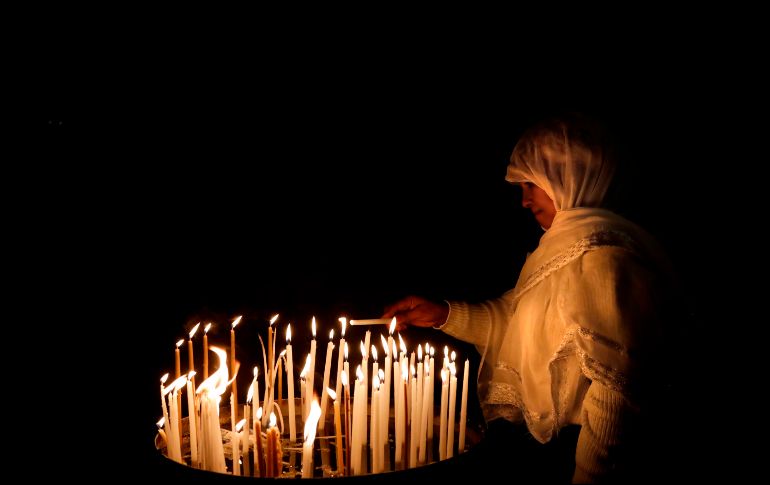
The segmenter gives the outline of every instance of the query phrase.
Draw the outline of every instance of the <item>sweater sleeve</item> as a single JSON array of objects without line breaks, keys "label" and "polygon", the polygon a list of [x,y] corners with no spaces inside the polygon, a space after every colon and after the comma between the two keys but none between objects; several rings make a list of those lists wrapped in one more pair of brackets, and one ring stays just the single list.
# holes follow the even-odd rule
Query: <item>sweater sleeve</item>
[{"label": "sweater sleeve", "polygon": [[510,315],[510,309],[513,298],[513,289],[496,299],[488,300],[482,303],[475,304],[459,301],[448,301],[450,309],[447,320],[439,329],[451,336],[477,346],[483,346],[487,344],[488,335],[493,325],[502,325],[506,324]]},{"label": "sweater sleeve", "polygon": [[622,456],[625,436],[630,430],[635,409],[631,403],[619,392],[610,389],[595,380],[590,385],[583,403],[581,415],[581,428],[577,443],[573,483],[594,483],[617,479],[623,468],[623,463],[631,458]]}]

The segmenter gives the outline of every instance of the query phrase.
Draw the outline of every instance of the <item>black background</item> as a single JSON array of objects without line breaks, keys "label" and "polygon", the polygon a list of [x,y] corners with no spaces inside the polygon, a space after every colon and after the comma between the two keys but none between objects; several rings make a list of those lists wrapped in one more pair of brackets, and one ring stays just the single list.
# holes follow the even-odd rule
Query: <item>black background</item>
[{"label": "black background", "polygon": [[[471,66],[462,71],[392,71],[374,66],[337,75],[331,70],[260,71],[244,80],[222,67],[220,80],[194,80],[195,68],[181,71],[155,58],[142,72],[110,72],[121,82],[100,84],[92,91],[51,80],[44,114],[37,119],[47,168],[39,192],[44,203],[40,216],[47,237],[41,270],[51,277],[36,281],[39,295],[70,328],[52,343],[72,370],[89,372],[95,387],[83,386],[74,397],[64,375],[60,382],[74,434],[103,425],[119,433],[121,454],[140,475],[152,467],[154,423],[160,415],[157,379],[173,368],[173,346],[197,321],[215,321],[211,339],[226,344],[228,324],[236,315],[245,315],[238,332],[239,346],[248,356],[258,348],[257,332],[265,337],[268,318],[276,312],[295,329],[296,356],[307,342],[311,315],[320,319],[319,349],[337,317],[376,318],[385,305],[412,292],[434,298],[478,300],[493,297],[513,286],[526,253],[535,247],[541,231],[520,204],[518,191],[504,181],[506,162],[520,132],[535,121],[552,113],[577,109],[598,117],[615,131],[624,159],[620,211],[650,230],[667,248],[683,280],[690,328],[706,325],[715,261],[703,265],[703,240],[714,232],[711,216],[691,209],[696,201],[714,197],[703,166],[716,157],[709,144],[724,123],[711,106],[688,98],[673,87],[662,94],[634,90],[603,92],[601,84],[591,91],[535,89]],[[409,330],[410,345],[430,339],[438,344],[448,340],[436,331]],[[693,332],[693,347],[683,350],[683,361],[689,361],[704,338]],[[477,359],[470,347],[454,343],[462,355]],[[98,416],[100,425],[85,425],[90,415]],[[261,358],[243,360],[261,365]]]}]

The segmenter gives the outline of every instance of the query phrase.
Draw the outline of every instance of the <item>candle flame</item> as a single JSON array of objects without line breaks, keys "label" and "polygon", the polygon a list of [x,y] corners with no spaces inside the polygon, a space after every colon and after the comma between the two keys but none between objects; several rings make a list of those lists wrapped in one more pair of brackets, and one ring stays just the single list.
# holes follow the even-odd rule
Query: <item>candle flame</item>
[{"label": "candle flame", "polygon": [[411,375],[416,377],[416,370],[414,366],[415,365],[410,365],[410,369]]},{"label": "candle flame", "polygon": [[432,359],[434,356],[435,347],[431,346],[430,351],[430,355]]},{"label": "candle flame", "polygon": [[336,392],[332,389],[328,387],[325,389],[327,390],[327,394],[330,396],[333,401],[336,400]]},{"label": "candle flame", "polygon": [[403,339],[399,333],[398,335],[400,344],[400,348],[401,352],[405,354],[407,353],[407,349]]},{"label": "candle flame", "polygon": [[232,323],[232,329],[234,329],[240,322],[242,318],[242,316],[238,316]]},{"label": "candle flame", "polygon": [[227,364],[227,354],[224,349],[214,346],[210,346],[209,350],[215,353],[219,359],[219,366],[216,371],[200,384],[196,392],[197,393],[207,392],[212,395],[217,396],[221,396],[225,391],[230,382],[228,378],[229,374]]},{"label": "candle flame", "polygon": [[189,337],[191,340],[197,331],[201,323],[199,322],[198,322],[189,333]]},{"label": "candle flame", "polygon": [[363,373],[361,369],[361,365],[358,365],[356,369],[356,375],[358,380],[363,380]]},{"label": "candle flame", "polygon": [[276,417],[274,412],[271,412],[269,420],[269,427],[275,427],[277,423]]},{"label": "candle flame", "polygon": [[391,323],[389,329],[389,335],[391,335],[392,336],[395,330],[396,326],[396,317],[394,316],[391,321]]},{"label": "candle flame", "polygon": [[246,399],[247,404],[251,404],[252,400],[253,400],[254,390],[254,383],[255,381],[253,380],[248,390],[247,395],[247,401]]},{"label": "candle flame", "polygon": [[360,349],[362,356],[362,358],[366,359],[367,357],[366,353],[366,349],[363,341],[361,341],[360,344]]},{"label": "candle flame", "polygon": [[269,323],[271,327],[275,322],[279,316],[279,314],[275,314],[270,320]]},{"label": "candle flame", "polygon": [[449,364],[449,368],[453,377],[454,376],[456,375],[456,367],[454,362],[452,362]]},{"label": "candle flame", "polygon": [[317,425],[321,414],[320,406],[315,398],[311,404],[311,409],[306,422],[305,421],[304,436],[304,440],[305,446],[309,446],[313,444],[315,439]]},{"label": "candle flame", "polygon": [[330,341],[333,340],[334,333],[334,329],[331,329],[329,335],[329,339]]},{"label": "candle flame", "polygon": [[408,371],[407,366],[402,366],[402,378],[404,382],[408,381]]},{"label": "candle flame", "polygon": [[381,343],[386,357],[390,355],[389,352],[389,347],[387,341],[383,335],[381,333]]},{"label": "candle flame", "polygon": [[204,328],[204,334],[207,334],[210,329],[212,325],[212,323],[208,323]]},{"label": "candle flame", "polygon": [[292,337],[291,330],[291,326],[290,322],[287,326],[286,335],[286,340],[287,344],[291,344],[291,335]]},{"label": "candle flame", "polygon": [[236,432],[240,432],[243,428],[246,422],[246,418],[242,419],[236,424],[236,428],[235,430]]},{"label": "candle flame", "polygon": [[187,375],[182,375],[170,384],[164,391],[164,396],[169,393],[177,390],[182,388],[187,382]]},{"label": "candle flame", "polygon": [[182,343],[183,345],[184,340],[182,339],[180,339],[180,340],[176,342],[176,346],[177,348],[181,347]]},{"label": "candle flame", "polygon": [[256,419],[259,421],[261,421],[262,416],[263,412],[263,408],[260,406],[257,411],[256,414]]},{"label": "candle flame", "polygon": [[169,376],[169,373],[166,373],[160,378],[161,384],[165,384]]},{"label": "candle flame", "polygon": [[342,329],[341,334],[343,339],[345,336],[346,329],[347,323],[347,318],[345,317],[340,317],[338,320],[340,321],[342,325]]},{"label": "candle flame", "polygon": [[311,326],[313,339],[315,339],[316,335],[316,320],[314,316],[313,315]]},{"label": "candle flame", "polygon": [[307,355],[307,356],[305,365],[303,369],[300,374],[300,378],[305,378],[306,375],[309,371],[311,363],[311,358],[312,358],[310,354]]},{"label": "candle flame", "polygon": [[445,358],[447,358],[449,357],[449,353],[448,346],[445,346],[444,348],[444,352]]},{"label": "candle flame", "polygon": [[451,353],[451,360],[453,363],[456,359],[456,353],[457,352],[453,351]]},{"label": "candle flame", "polygon": [[348,375],[346,371],[343,370],[341,373],[341,377],[342,383],[345,388],[347,388],[349,385]]},{"label": "candle flame", "polygon": [[378,391],[380,386],[380,380],[378,376],[375,376],[373,380],[373,389],[376,391]]},{"label": "candle flame", "polygon": [[417,350],[418,358],[421,362],[423,353],[422,350],[422,345],[418,345]]},{"label": "candle flame", "polygon": [[348,345],[346,341],[344,348],[344,358],[346,362],[348,359]]},{"label": "candle flame", "polygon": [[255,379],[258,378],[259,371],[257,366],[256,365],[253,369],[253,374]]},{"label": "candle flame", "polygon": [[446,383],[447,377],[447,371],[444,369],[442,369],[440,373],[441,375],[443,385],[444,384]]},{"label": "candle flame", "polygon": [[191,380],[192,380],[195,375],[197,374],[196,371],[192,370],[187,375],[188,379]]},{"label": "candle flame", "polygon": [[162,428],[164,426],[165,422],[165,417],[161,417],[159,421],[156,424],[158,428]]},{"label": "candle flame", "polygon": [[372,351],[372,355],[375,362],[378,360],[378,356],[376,347],[373,344],[371,347]]},{"label": "candle flame", "polygon": [[378,372],[378,376],[381,382],[384,382],[385,376],[383,369],[379,369]]}]

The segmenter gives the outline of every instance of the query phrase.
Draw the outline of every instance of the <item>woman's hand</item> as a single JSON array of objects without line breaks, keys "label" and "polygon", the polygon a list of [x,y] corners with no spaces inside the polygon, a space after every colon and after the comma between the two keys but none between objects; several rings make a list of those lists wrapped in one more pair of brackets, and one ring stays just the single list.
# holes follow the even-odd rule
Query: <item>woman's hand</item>
[{"label": "woman's hand", "polygon": [[398,332],[402,330],[408,325],[423,327],[436,327],[442,325],[446,322],[450,308],[446,302],[437,303],[418,296],[409,296],[385,308],[382,318],[389,318],[396,317],[397,327]]}]

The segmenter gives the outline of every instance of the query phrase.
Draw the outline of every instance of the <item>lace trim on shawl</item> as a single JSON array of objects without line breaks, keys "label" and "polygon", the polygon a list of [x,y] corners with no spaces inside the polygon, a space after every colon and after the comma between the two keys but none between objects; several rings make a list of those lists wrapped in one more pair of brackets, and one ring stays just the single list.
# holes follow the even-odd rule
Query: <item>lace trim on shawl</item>
[{"label": "lace trim on shawl", "polygon": [[628,235],[623,232],[614,230],[604,230],[593,233],[585,238],[579,240],[563,251],[542,265],[530,275],[520,289],[516,291],[513,298],[516,300],[527,291],[542,281],[554,272],[570,263],[579,257],[585,252],[597,249],[603,246],[615,246],[634,247],[634,242]]},{"label": "lace trim on shawl", "polygon": [[618,392],[623,393],[627,387],[628,381],[625,374],[601,363],[590,357],[578,347],[576,347],[582,371],[589,379],[597,381],[608,388]]},{"label": "lace trim on shawl", "polygon": [[489,419],[501,417],[514,422],[518,416],[517,408],[531,430],[537,423],[549,418],[549,416],[528,410],[519,393],[514,386],[506,383],[492,382],[489,387],[487,401],[483,403],[485,414],[489,416]]}]

